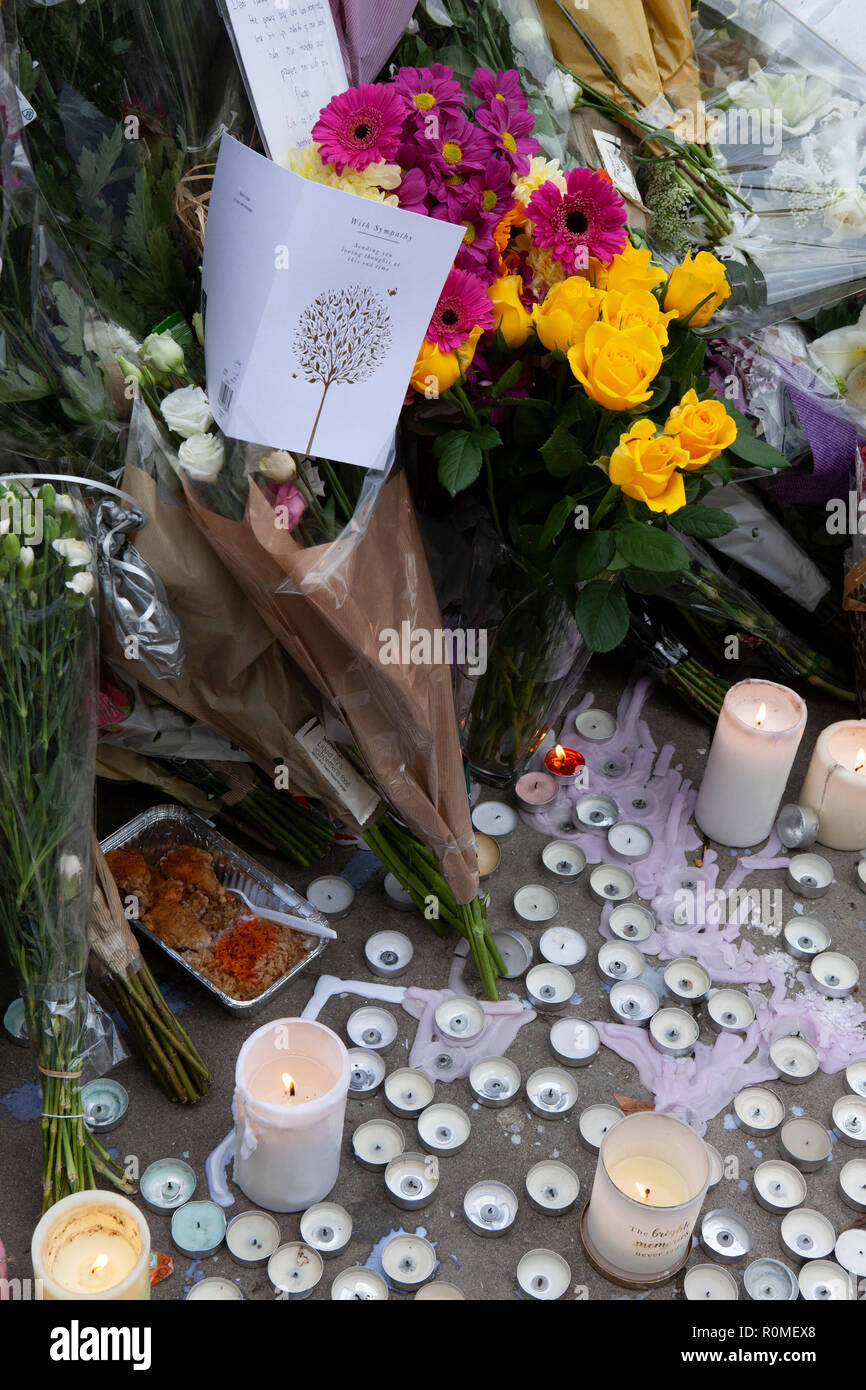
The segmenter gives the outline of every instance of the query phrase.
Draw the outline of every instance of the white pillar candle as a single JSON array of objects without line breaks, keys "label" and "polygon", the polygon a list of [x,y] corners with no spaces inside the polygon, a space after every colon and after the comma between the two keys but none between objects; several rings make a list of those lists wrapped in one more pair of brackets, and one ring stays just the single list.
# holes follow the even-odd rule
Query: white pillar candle
[{"label": "white pillar candle", "polygon": [[582,1222],[582,1239],[592,1263],[610,1278],[639,1287],[661,1282],[678,1268],[688,1252],[691,1234],[704,1199],[710,1176],[710,1163],[703,1140],[687,1125],[673,1117],[652,1112],[638,1112],[621,1119],[608,1130],[602,1142],[590,1201]]},{"label": "white pillar candle", "polygon": [[737,683],[725,695],[696,803],[695,819],[706,836],[728,847],[751,847],[765,840],[771,832],[806,722],[806,704],[793,690],[769,681],[749,680]]},{"label": "white pillar candle", "polygon": [[68,1196],[54,1205],[42,1216],[33,1233],[31,1251],[37,1299],[49,1301],[144,1301],[150,1299],[150,1233],[144,1217],[130,1201],[115,1192],[88,1190]]},{"label": "white pillar candle", "polygon": [[823,846],[843,850],[862,850],[866,844],[866,721],[847,720],[830,725],[819,734],[798,800],[800,804],[814,811],[819,823],[817,839]]},{"label": "white pillar candle", "polygon": [[301,1211],[328,1195],[337,1180],[350,1069],[348,1053],[338,1036],[319,1022],[282,1018],[259,1029],[243,1044],[237,1062],[233,1112],[235,1119],[234,1178],[248,1199],[267,1210],[280,1212]]}]

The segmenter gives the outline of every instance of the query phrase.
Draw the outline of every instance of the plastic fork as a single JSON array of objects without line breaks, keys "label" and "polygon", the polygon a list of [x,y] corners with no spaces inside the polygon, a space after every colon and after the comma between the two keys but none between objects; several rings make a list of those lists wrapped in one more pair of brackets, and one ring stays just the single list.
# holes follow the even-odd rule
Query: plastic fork
[{"label": "plastic fork", "polygon": [[303,917],[262,907],[252,901],[239,887],[227,887],[227,891],[239,897],[249,907],[256,917],[298,930],[306,934],[327,939],[337,939],[337,932],[324,924],[320,925]]}]

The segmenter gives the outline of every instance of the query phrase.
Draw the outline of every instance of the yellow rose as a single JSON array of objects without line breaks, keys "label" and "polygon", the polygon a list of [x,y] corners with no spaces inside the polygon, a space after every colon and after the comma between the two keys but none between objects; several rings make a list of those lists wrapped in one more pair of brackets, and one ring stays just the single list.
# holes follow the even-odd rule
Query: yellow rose
[{"label": "yellow rose", "polygon": [[688,327],[697,328],[705,326],[714,313],[731,293],[723,263],[710,252],[700,251],[695,258],[688,252],[683,263],[672,270],[669,276],[664,302],[665,310],[675,311],[682,320],[695,310],[688,322]]},{"label": "yellow rose", "polygon": [[672,313],[662,313],[658,301],[653,294],[645,290],[635,290],[627,293],[616,291],[608,291],[602,306],[602,320],[615,328],[624,329],[643,327],[649,328],[663,347],[668,344],[667,325],[670,319],[676,315]]},{"label": "yellow rose", "polygon": [[592,400],[609,410],[625,410],[632,409],[648,400],[652,393],[652,383],[662,364],[662,349],[652,330],[644,327],[621,330],[600,321],[590,326],[582,342],[568,350],[568,358],[572,371]]},{"label": "yellow rose", "polygon": [[581,340],[590,326],[596,323],[604,295],[579,276],[570,276],[551,288],[542,303],[533,308],[533,321],[539,340],[549,351],[558,350],[565,352]]},{"label": "yellow rose", "polygon": [[493,303],[497,318],[497,324],[508,347],[517,348],[523,345],[530,333],[532,326],[532,315],[524,306],[521,300],[519,290],[522,283],[521,277],[514,275],[501,277],[488,287],[488,294]]},{"label": "yellow rose", "polygon": [[430,399],[435,399],[454,385],[472,362],[482,329],[476,326],[460,347],[450,352],[444,352],[426,338],[422,344],[410,381],[414,390]]},{"label": "yellow rose", "polygon": [[667,435],[655,436],[656,425],[650,420],[643,419],[636,422],[628,432],[622,434],[609,462],[609,479],[627,495],[643,502],[653,511],[675,512],[686,503],[683,478],[678,468],[687,465],[688,457],[675,438]]},{"label": "yellow rose", "polygon": [[615,290],[624,293],[637,289],[650,291],[665,279],[665,273],[660,267],[651,264],[651,253],[649,249],[636,248],[629,241],[622,252],[615,255],[608,265],[592,258],[590,278],[597,287],[606,290]]},{"label": "yellow rose", "polygon": [[683,466],[690,470],[699,469],[714,459],[733,442],[737,434],[737,425],[720,400],[699,401],[695,390],[691,389],[670,413],[665,425],[666,434],[676,434],[682,447],[686,452],[689,461]]}]

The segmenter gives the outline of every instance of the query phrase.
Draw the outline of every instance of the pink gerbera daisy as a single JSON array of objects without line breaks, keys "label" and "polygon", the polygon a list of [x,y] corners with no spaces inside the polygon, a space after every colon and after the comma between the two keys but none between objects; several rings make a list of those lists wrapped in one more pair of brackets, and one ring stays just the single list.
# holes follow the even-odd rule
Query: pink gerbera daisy
[{"label": "pink gerbera daisy", "polygon": [[491,137],[497,151],[504,153],[512,169],[523,175],[529,171],[530,156],[538,152],[539,143],[532,135],[534,121],[530,112],[511,103],[494,101],[489,107],[479,106],[475,113],[475,120]]},{"label": "pink gerbera daisy", "polygon": [[347,166],[361,171],[377,161],[391,161],[396,153],[405,116],[405,103],[391,86],[363,83],[334,97],[322,111],[311,136],[319,144],[322,160],[336,164],[339,173]]},{"label": "pink gerbera daisy", "polygon": [[493,71],[489,69],[478,67],[470,82],[470,89],[481,101],[489,103],[499,101],[526,106],[526,101],[520,85],[519,75],[516,69]]},{"label": "pink gerbera daisy", "polygon": [[442,352],[449,352],[459,348],[477,326],[485,330],[492,328],[494,320],[493,306],[482,281],[470,272],[452,268],[447,278],[426,334],[427,340],[433,342]]},{"label": "pink gerbera daisy", "polygon": [[527,217],[532,225],[532,240],[537,247],[549,249],[552,256],[570,273],[586,268],[590,256],[607,265],[624,248],[627,238],[626,227],[627,215],[624,201],[606,178],[596,171],[585,168],[576,168],[566,172],[566,192],[562,191],[551,181],[543,183],[533,194],[527,206]]},{"label": "pink gerbera daisy", "polygon": [[434,63],[428,68],[401,68],[393,80],[394,89],[404,98],[408,113],[418,115],[423,119],[430,112],[441,114],[463,112],[464,98],[461,86],[455,79],[453,69],[439,63]]},{"label": "pink gerbera daisy", "polygon": [[474,197],[464,208],[457,218],[449,218],[443,206],[434,207],[432,215],[440,220],[453,222],[464,227],[464,238],[454,261],[455,267],[481,277],[487,285],[496,275],[490,273],[491,259],[496,260],[493,233],[497,222],[482,210],[479,200]]},{"label": "pink gerbera daisy", "polygon": [[484,168],[491,153],[491,142],[489,136],[470,122],[461,113],[443,117],[432,127],[423,129],[417,141],[419,148],[430,152],[432,173],[443,178],[473,170],[478,171]]},{"label": "pink gerbera daisy", "polygon": [[467,182],[467,186],[471,193],[480,200],[482,210],[496,220],[514,203],[514,190],[509,161],[496,156],[488,161],[481,172],[471,174]]}]

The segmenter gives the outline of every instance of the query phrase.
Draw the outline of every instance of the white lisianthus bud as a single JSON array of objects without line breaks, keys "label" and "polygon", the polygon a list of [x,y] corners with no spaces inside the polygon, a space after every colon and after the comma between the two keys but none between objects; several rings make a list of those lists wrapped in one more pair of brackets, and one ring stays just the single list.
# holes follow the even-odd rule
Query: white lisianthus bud
[{"label": "white lisianthus bud", "polygon": [[276,482],[284,482],[291,481],[296,475],[297,470],[294,458],[287,450],[273,450],[262,457],[257,469],[268,478]]},{"label": "white lisianthus bud", "polygon": [[224,445],[222,439],[212,434],[200,433],[192,435],[183,441],[178,452],[178,462],[191,479],[206,483],[215,481],[223,466],[224,460]]},{"label": "white lisianthus bud", "polygon": [[74,516],[76,510],[73,498],[65,494],[57,494],[54,503],[54,512],[57,516],[67,513]]},{"label": "white lisianthus bud", "polygon": [[75,575],[72,580],[66,582],[65,587],[75,594],[85,597],[89,597],[92,593],[94,588],[94,577],[92,573],[88,571],[84,571]]},{"label": "white lisianthus bud", "polygon": [[186,439],[194,435],[202,434],[209,430],[213,422],[207,395],[200,386],[188,386],[174,391],[165,397],[161,403],[160,410],[169,428]]},{"label": "white lisianthus bud", "polygon": [[85,542],[69,539],[59,539],[52,542],[52,548],[63,557],[70,568],[79,568],[89,565],[92,559],[92,551],[89,545]]},{"label": "white lisianthus bud", "polygon": [[146,337],[138,352],[140,362],[157,374],[176,373],[182,371],[184,364],[184,352],[181,346],[168,331],[157,334],[151,334]]},{"label": "white lisianthus bud", "polygon": [[31,569],[35,561],[35,552],[33,548],[29,546],[25,546],[20,550],[18,560],[19,567],[25,571]]}]

